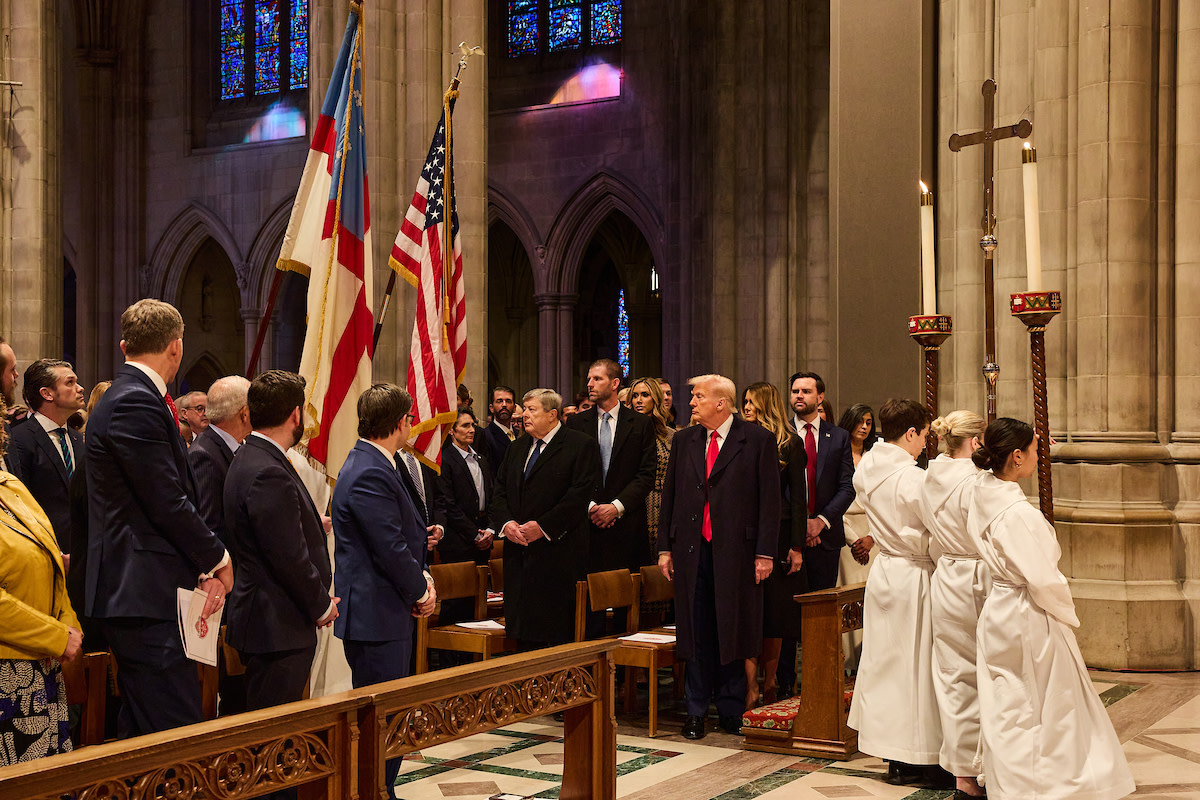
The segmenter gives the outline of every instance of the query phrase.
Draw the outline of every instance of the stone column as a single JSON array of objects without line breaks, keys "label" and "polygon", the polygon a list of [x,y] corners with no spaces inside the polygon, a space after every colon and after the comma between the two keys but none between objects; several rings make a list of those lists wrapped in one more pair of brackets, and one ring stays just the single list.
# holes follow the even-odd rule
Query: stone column
[{"label": "stone column", "polygon": [[565,293],[558,296],[557,330],[556,344],[558,351],[558,379],[549,386],[566,395],[573,395],[576,390],[574,327],[574,315],[578,300],[578,295]]},{"label": "stone column", "polygon": [[57,3],[6,3],[0,11],[0,24],[5,35],[7,62],[0,64],[4,80],[19,82],[20,86],[0,87],[0,131],[0,269],[0,330],[16,352],[20,369],[38,357],[62,357],[62,278],[63,272],[61,198],[58,166],[60,143],[59,107],[60,93]]},{"label": "stone column", "polygon": [[538,311],[539,332],[538,343],[539,352],[538,363],[538,380],[539,386],[548,388],[557,385],[560,365],[558,350],[559,324],[559,297],[557,293],[540,293],[534,296]]},{"label": "stone column", "polygon": [[[243,305],[240,314],[243,324],[245,359],[243,370],[250,364],[261,320],[262,309],[248,305]],[[265,352],[268,344],[264,341],[263,353],[260,353],[259,369],[265,362]]]}]

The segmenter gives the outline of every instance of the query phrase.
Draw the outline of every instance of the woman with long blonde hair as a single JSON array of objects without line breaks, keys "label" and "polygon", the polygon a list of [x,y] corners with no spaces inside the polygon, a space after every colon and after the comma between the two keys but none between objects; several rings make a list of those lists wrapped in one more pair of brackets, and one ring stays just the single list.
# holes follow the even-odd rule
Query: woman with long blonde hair
[{"label": "woman with long blonde hair", "polygon": [[636,380],[630,384],[629,393],[631,407],[636,412],[650,416],[654,424],[656,445],[656,468],[654,484],[646,499],[648,536],[651,553],[658,557],[657,534],[662,494],[671,442],[675,432],[669,421],[665,405],[664,394],[658,380],[652,377],[644,377]]},{"label": "woman with long blonde hair", "polygon": [[774,568],[764,584],[763,644],[759,659],[747,659],[745,663],[747,685],[746,710],[756,706],[760,697],[757,673],[761,662],[763,674],[762,698],[767,703],[775,702],[778,692],[777,675],[783,639],[800,637],[800,617],[793,596],[808,591],[805,573],[800,570],[801,555],[805,539],[807,516],[806,509],[805,476],[806,457],[802,443],[789,424],[782,397],[774,385],[764,382],[750,384],[743,393],[742,408],[744,420],[761,425],[775,436],[779,453],[782,491],[781,520]]}]

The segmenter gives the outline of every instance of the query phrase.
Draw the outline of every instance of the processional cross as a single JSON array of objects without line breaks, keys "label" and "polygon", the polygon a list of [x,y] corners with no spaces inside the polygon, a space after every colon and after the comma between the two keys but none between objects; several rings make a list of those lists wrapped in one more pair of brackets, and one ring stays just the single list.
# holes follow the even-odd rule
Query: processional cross
[{"label": "processional cross", "polygon": [[993,181],[994,175],[994,146],[997,141],[1013,137],[1028,138],[1032,132],[1032,123],[1024,118],[1014,125],[994,128],[994,99],[997,89],[994,80],[988,79],[983,83],[984,125],[982,130],[966,134],[953,134],[949,140],[950,151],[958,152],[965,147],[983,144],[983,195],[984,209],[981,225],[983,235],[980,240],[980,246],[984,254],[985,324],[985,342],[986,358],[982,371],[988,385],[987,404],[988,422],[996,419],[996,384],[999,373],[996,352],[993,262],[993,254],[996,248]]}]

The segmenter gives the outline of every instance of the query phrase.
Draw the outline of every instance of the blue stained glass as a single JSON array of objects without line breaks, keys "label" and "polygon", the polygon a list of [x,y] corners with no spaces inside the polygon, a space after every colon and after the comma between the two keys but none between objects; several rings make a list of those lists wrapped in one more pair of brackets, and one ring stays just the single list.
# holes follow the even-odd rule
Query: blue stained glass
[{"label": "blue stained glass", "polygon": [[244,7],[242,0],[222,0],[220,11],[221,71],[221,99],[225,100],[245,96],[245,61],[244,40],[245,30]]},{"label": "blue stained glass", "polygon": [[537,54],[539,46],[539,39],[537,5],[537,0],[510,0],[509,9],[509,27],[508,34],[509,56],[514,57],[524,55]]},{"label": "blue stained glass", "polygon": [[607,45],[616,44],[621,41],[621,0],[593,0],[591,7],[591,45]]},{"label": "blue stained glass", "polygon": [[562,7],[552,7],[549,12],[548,40],[550,52],[579,48],[582,42],[581,30],[582,26],[582,9],[578,2],[570,3],[565,0],[559,0],[551,5],[558,5]]},{"label": "blue stained glass", "polygon": [[308,87],[308,69],[309,65],[308,48],[308,0],[291,0],[290,26],[290,89],[304,88]]},{"label": "blue stained glass", "polygon": [[624,377],[628,377],[630,373],[630,365],[629,346],[630,342],[629,331],[629,321],[626,308],[625,293],[623,289],[619,292],[617,318],[618,350],[618,360]]},{"label": "blue stained glass", "polygon": [[279,46],[280,26],[278,0],[255,0],[255,95],[263,95],[280,91],[280,50]]}]

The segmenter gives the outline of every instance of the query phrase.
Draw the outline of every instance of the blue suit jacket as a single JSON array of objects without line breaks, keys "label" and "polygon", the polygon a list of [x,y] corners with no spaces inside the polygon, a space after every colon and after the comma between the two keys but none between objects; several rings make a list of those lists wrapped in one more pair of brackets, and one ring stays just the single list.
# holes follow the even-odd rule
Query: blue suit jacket
[{"label": "blue suit jacket", "polygon": [[186,448],[171,413],[150,378],[134,366],[123,365],[89,419],[85,444],[86,456],[89,534],[85,596],[87,616],[95,618],[140,617],[166,621],[176,619],[176,588],[195,588],[199,575],[215,568],[226,550],[196,511],[197,490],[186,456]]},{"label": "blue suit jacket", "polygon": [[223,495],[226,476],[230,468],[234,455],[212,424],[196,437],[186,455],[194,474],[198,495],[198,509],[205,522],[222,541],[227,543]]},{"label": "blue suit jacket", "polygon": [[335,541],[335,595],[340,596],[339,615],[334,624],[335,635],[344,640],[376,642],[411,639],[415,627],[410,608],[427,590],[422,568],[427,534],[422,520],[393,462],[370,443],[358,441],[340,470],[332,501],[332,511]]},{"label": "blue suit jacket", "polygon": [[[16,426],[11,430],[7,458],[9,469],[28,489],[44,510],[52,525],[61,550],[69,553],[71,549],[72,530],[69,504],[70,486],[58,438],[47,433],[36,419],[30,419],[24,424]],[[68,428],[68,436],[72,444],[76,470],[84,452],[84,440],[79,432]]]},{"label": "blue suit jacket", "polygon": [[[856,497],[853,485],[854,464],[848,432],[834,424],[821,420],[815,435],[819,437],[816,477],[816,514],[825,517],[831,525],[821,533],[821,548],[828,550],[839,550],[845,543],[843,516]],[[799,446],[803,451],[804,443],[803,427],[799,435]]]}]

